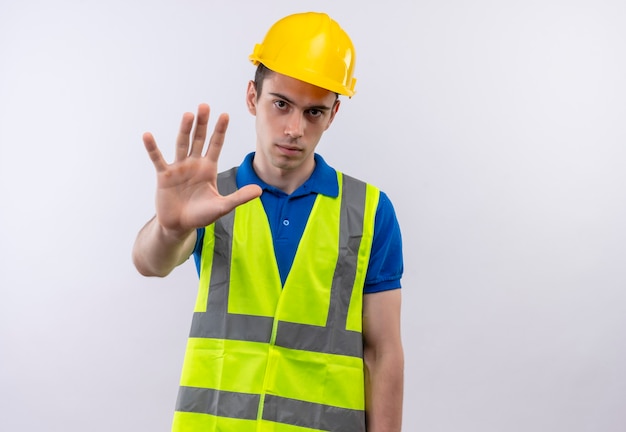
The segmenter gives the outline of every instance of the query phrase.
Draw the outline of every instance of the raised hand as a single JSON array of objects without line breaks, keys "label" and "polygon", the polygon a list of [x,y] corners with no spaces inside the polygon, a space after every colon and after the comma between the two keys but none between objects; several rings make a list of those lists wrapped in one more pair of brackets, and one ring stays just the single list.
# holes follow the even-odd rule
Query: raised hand
[{"label": "raised hand", "polygon": [[221,114],[217,121],[206,152],[204,150],[207,133],[210,109],[206,103],[198,106],[197,118],[194,127],[194,115],[187,112],[183,116],[176,143],[175,160],[172,164],[166,163],[151,133],[147,132],[143,136],[144,145],[156,169],[157,174],[156,217],[157,221],[164,229],[176,234],[183,235],[197,228],[207,226],[236,207],[261,195],[261,188],[255,185],[248,185],[227,196],[220,195],[217,188],[217,170],[218,160],[224,141],[229,119],[227,114]]}]

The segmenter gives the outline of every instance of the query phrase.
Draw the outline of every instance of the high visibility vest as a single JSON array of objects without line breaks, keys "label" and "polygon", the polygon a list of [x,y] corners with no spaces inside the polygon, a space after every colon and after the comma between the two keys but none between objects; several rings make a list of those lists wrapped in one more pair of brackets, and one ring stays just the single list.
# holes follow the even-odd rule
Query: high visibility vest
[{"label": "high visibility vest", "polygon": [[[372,244],[375,215],[379,197],[377,188],[337,172],[339,184],[339,197],[317,196],[301,239],[290,271],[283,287],[275,257],[270,226],[259,197],[240,206],[205,229],[199,287],[183,368],[173,424],[174,432],[220,431],[227,432],[306,432],[314,431],[365,432],[365,410],[362,317],[363,288]],[[236,168],[219,175],[218,186],[223,195],[236,190]]]}]

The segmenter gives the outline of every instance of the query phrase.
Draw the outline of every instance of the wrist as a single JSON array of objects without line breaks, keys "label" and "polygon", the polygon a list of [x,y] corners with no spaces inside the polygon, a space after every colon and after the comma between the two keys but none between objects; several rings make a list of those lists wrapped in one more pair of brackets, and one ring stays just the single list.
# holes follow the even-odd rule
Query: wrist
[{"label": "wrist", "polygon": [[196,230],[192,229],[184,229],[168,228],[164,226],[156,219],[156,228],[160,237],[164,243],[169,244],[174,244],[183,242]]}]

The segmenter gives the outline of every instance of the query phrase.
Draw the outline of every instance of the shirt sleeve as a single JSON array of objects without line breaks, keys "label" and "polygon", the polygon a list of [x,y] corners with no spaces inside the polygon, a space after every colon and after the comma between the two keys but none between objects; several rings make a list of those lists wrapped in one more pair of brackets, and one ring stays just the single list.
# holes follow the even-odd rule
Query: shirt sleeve
[{"label": "shirt sleeve", "polygon": [[385,193],[381,192],[375,219],[374,235],[371,254],[365,282],[364,291],[365,294],[400,288],[401,284],[400,282],[403,272],[402,238],[398,221],[392,204],[388,197]]},{"label": "shirt sleeve", "polygon": [[193,253],[195,263],[198,276],[200,275],[201,262],[201,258],[203,242],[204,238],[205,228],[198,228],[197,231],[196,242]]}]

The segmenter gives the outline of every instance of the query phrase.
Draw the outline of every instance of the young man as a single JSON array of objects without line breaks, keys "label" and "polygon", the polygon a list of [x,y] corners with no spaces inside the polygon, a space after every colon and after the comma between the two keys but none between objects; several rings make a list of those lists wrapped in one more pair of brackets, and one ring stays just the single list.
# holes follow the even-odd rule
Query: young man
[{"label": "young man", "polygon": [[249,112],[256,117],[256,152],[248,155],[241,166],[217,175],[217,165],[229,118],[221,114],[204,153],[209,115],[209,105],[200,104],[194,126],[194,114],[185,113],[177,140],[175,162],[167,165],[150,133],[144,134],[143,141],[157,172],[156,216],[138,233],[132,258],[139,272],[147,276],[165,276],[194,254],[200,281],[173,424],[173,431],[330,431],[379,432],[400,431],[401,425],[403,382],[403,354],[400,333],[400,280],[403,268],[400,232],[391,202],[378,189],[334,170],[313,150],[335,118],[340,105],[339,95],[354,95],[354,48],[347,34],[326,14],[306,13],[287,16],[275,23],[250,57],[257,68],[255,80],[248,83],[246,102]]}]

